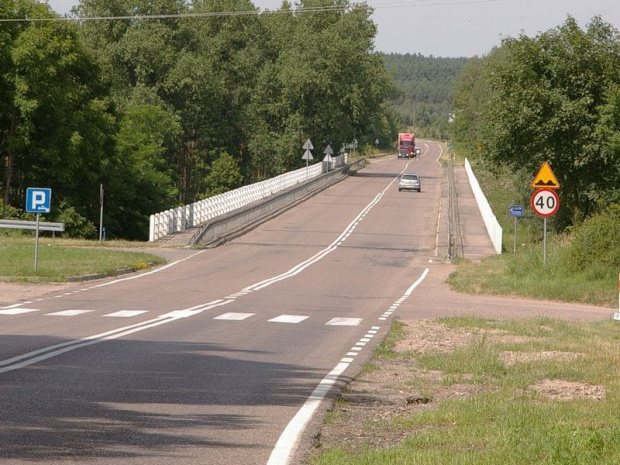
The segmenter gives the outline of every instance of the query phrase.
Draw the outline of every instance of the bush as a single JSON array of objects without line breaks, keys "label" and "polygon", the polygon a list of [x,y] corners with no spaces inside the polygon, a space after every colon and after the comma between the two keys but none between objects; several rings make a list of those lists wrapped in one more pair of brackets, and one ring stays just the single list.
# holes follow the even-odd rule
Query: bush
[{"label": "bush", "polygon": [[593,264],[620,268],[620,205],[612,204],[600,213],[594,215],[587,219],[573,230],[571,244],[567,251],[570,266],[577,270]]},{"label": "bush", "polygon": [[72,238],[81,238],[92,239],[96,237],[97,227],[77,212],[74,207],[71,206],[64,202],[61,202],[60,208],[60,212],[55,220],[65,224],[65,236]]}]

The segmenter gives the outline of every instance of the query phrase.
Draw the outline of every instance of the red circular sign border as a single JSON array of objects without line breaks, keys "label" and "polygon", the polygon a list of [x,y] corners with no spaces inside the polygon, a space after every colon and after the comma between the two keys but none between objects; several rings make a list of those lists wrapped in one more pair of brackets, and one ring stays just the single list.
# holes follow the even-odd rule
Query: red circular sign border
[{"label": "red circular sign border", "polygon": [[[554,190],[546,188],[542,188],[544,189],[539,189],[535,191],[531,198],[530,204],[534,212],[538,215],[546,218],[554,215],[558,211],[560,204],[560,200],[558,194]],[[555,197],[556,201],[556,206],[554,210],[549,214],[545,214],[541,213],[536,209],[534,201],[537,195],[542,192],[549,192]]]}]

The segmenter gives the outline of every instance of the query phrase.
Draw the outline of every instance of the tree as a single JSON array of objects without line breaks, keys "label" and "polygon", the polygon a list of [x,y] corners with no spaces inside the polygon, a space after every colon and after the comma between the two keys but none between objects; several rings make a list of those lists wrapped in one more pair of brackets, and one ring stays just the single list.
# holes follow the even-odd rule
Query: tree
[{"label": "tree", "polygon": [[[84,218],[94,218],[99,199],[98,186],[103,176],[108,158],[114,155],[114,138],[116,130],[115,110],[109,98],[109,89],[103,80],[93,56],[83,47],[78,37],[76,25],[64,22],[40,22],[23,28],[11,43],[11,70],[9,79],[12,85],[10,90],[14,116],[11,120],[12,141],[7,144],[13,152],[10,172],[15,173],[13,184],[9,174],[5,187],[7,196],[12,192],[16,200],[22,199],[26,186],[47,186],[54,190],[56,198],[75,208]],[[28,11],[29,17],[50,17],[49,6],[34,3]]]},{"label": "tree", "polygon": [[[255,177],[272,176],[302,166],[301,145],[310,136],[316,148],[329,144],[335,145],[372,132],[374,121],[383,117],[382,102],[390,90],[390,81],[384,68],[381,56],[373,53],[373,40],[377,29],[370,19],[371,10],[344,2],[308,0],[300,3],[300,10],[278,15],[261,15],[261,21],[267,33],[268,60],[261,69],[248,111],[253,131],[249,142],[254,164]],[[322,8],[327,6],[332,8],[319,11],[304,11],[303,8]],[[284,3],[281,11],[290,10],[290,4]]]},{"label": "tree", "polygon": [[559,229],[571,224],[574,219],[586,217],[596,210],[599,200],[605,197],[606,192],[618,188],[618,158],[613,135],[616,129],[611,117],[617,111],[614,96],[620,83],[620,39],[618,31],[598,18],[594,18],[585,30],[581,30],[574,19],[569,17],[563,25],[533,38],[524,36],[504,40],[500,50],[492,54],[486,74],[489,92],[482,107],[481,133],[482,153],[490,161],[517,169],[525,168],[534,174],[544,160],[550,163],[561,185],[562,208],[556,218]]},{"label": "tree", "polygon": [[224,151],[217,160],[213,162],[211,166],[211,170],[207,178],[207,182],[209,189],[206,195],[207,197],[223,193],[240,187],[243,182],[243,177],[240,172],[239,164],[235,161],[233,157]]}]

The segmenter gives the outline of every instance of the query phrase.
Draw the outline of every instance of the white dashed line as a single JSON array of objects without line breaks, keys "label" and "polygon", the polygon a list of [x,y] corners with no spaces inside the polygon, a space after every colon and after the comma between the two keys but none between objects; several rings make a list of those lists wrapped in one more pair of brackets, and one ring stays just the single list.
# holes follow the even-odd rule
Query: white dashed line
[{"label": "white dashed line", "polygon": [[40,311],[40,309],[22,308],[11,308],[13,309],[0,310],[0,315],[15,315],[28,313]]},{"label": "white dashed line", "polygon": [[122,310],[124,311],[119,311],[112,313],[104,315],[106,317],[110,317],[127,318],[137,316],[148,312],[144,310]]},{"label": "white dashed line", "polygon": [[63,311],[60,311],[46,314],[46,316],[60,316],[67,317],[80,315],[86,313],[92,312],[94,310],[67,310]]},{"label": "white dashed line", "polygon": [[281,315],[279,316],[268,320],[269,322],[284,323],[299,323],[309,318],[308,316],[298,315]]},{"label": "white dashed line", "polygon": [[215,317],[213,319],[220,320],[241,321],[251,317],[255,315],[255,313],[237,313],[231,312],[229,313],[225,313]]},{"label": "white dashed line", "polygon": [[357,326],[364,320],[361,318],[344,318],[336,317],[327,322],[326,325],[343,326]]}]

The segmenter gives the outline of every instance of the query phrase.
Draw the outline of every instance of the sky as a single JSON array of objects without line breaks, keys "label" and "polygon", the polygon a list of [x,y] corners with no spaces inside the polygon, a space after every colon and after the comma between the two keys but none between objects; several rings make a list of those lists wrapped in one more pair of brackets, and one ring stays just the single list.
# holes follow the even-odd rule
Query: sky
[{"label": "sky", "polygon": [[[502,38],[517,37],[522,34],[532,37],[563,24],[569,15],[573,16],[583,29],[596,16],[601,16],[604,21],[620,30],[620,7],[617,0],[367,0],[366,3],[375,9],[371,19],[377,24],[378,31],[375,41],[375,50],[386,53],[417,54],[439,57],[469,57],[486,55],[492,48],[501,44]],[[47,0],[53,10],[61,14],[69,11],[80,0]],[[259,9],[277,9],[282,0],[252,0]]]}]

